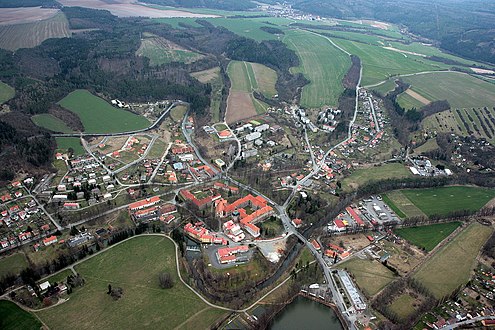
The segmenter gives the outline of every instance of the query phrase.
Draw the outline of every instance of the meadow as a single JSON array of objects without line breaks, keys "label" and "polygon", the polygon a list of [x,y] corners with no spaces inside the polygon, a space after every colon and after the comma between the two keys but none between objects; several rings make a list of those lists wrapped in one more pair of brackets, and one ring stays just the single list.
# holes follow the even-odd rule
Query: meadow
[{"label": "meadow", "polygon": [[15,94],[15,90],[10,86],[0,81],[0,105],[6,102],[12,98],[13,98]]},{"label": "meadow", "polygon": [[389,309],[402,319],[406,319],[415,309],[414,304],[417,303],[417,299],[413,298],[410,294],[406,293],[404,293],[399,296],[393,300],[389,307]]},{"label": "meadow", "polygon": [[477,211],[493,198],[495,198],[495,190],[491,189],[467,186],[451,186],[444,187],[421,189],[410,189],[401,191],[410,201],[428,216],[438,215],[445,216],[453,212],[466,210],[473,211]]},{"label": "meadow", "polygon": [[397,101],[401,107],[408,110],[414,108],[418,110],[422,108],[425,104],[412,96],[406,92],[405,92],[398,95],[397,100]]},{"label": "meadow", "polygon": [[390,208],[396,212],[399,217],[403,218],[421,216],[426,215],[414,204],[399,190],[394,191],[390,191],[383,195],[383,200]]},{"label": "meadow", "polygon": [[452,108],[474,108],[487,106],[492,108],[495,103],[495,85],[469,75],[457,72],[438,72],[405,77],[400,78],[405,82],[411,85],[411,89],[417,92],[426,98],[431,101],[442,100],[447,100]]},{"label": "meadow", "polygon": [[60,13],[53,17],[45,20],[21,24],[9,25],[4,25],[0,26],[0,48],[6,49],[12,51],[22,48],[31,48],[41,44],[44,40],[51,38],[56,38],[71,37],[68,22],[64,14]]},{"label": "meadow", "polygon": [[74,155],[77,156],[85,154],[85,150],[81,144],[81,142],[79,138],[73,137],[56,137],[57,150],[64,151],[64,152],[71,148],[74,150]]},{"label": "meadow", "polygon": [[[135,237],[77,265],[75,269],[85,280],[85,286],[77,290],[70,296],[70,300],[56,307],[37,312],[39,318],[52,329],[64,329],[69,323],[73,329],[86,329],[90,328],[107,329],[125,328],[196,329],[199,323],[206,326],[212,323],[225,312],[209,307],[178,280],[175,261],[175,246],[168,238],[157,236]],[[165,271],[171,275],[175,283],[172,289],[163,289],[159,287],[158,275]],[[115,302],[107,293],[109,284],[123,289],[123,296]]]},{"label": "meadow", "polygon": [[432,250],[442,241],[451,234],[454,230],[458,228],[461,224],[460,222],[452,222],[448,223],[444,223],[434,224],[426,226],[404,228],[396,229],[394,232],[399,236],[403,238],[413,244],[428,251]]},{"label": "meadow", "polygon": [[0,259],[0,278],[1,278],[9,274],[16,275],[20,273],[24,269],[28,267],[28,261],[23,253],[16,253],[9,256],[3,257],[5,258]]},{"label": "meadow", "polygon": [[128,131],[142,129],[148,127],[150,123],[147,119],[143,117],[122,109],[117,108],[112,106],[104,100],[92,94],[86,90],[77,90],[72,92],[59,102],[61,106],[77,114],[80,118],[87,133],[111,133]]},{"label": "meadow", "polygon": [[173,62],[190,63],[194,62],[202,58],[202,55],[182,48],[158,36],[150,36],[143,39],[139,48],[136,52],[136,56],[143,56],[149,58],[151,66],[156,66]]},{"label": "meadow", "polygon": [[377,181],[385,179],[398,178],[403,178],[412,177],[412,173],[410,172],[408,168],[401,164],[397,163],[392,163],[386,164],[380,166],[376,166],[364,169],[358,169],[354,171],[351,175],[343,179],[342,183],[343,189],[347,191],[355,189],[360,186],[365,184],[370,181]]},{"label": "meadow", "polygon": [[39,330],[42,325],[40,321],[34,316],[30,313],[24,310],[19,307],[13,302],[4,300],[0,300],[0,329],[5,330],[16,330],[20,329],[25,330]]},{"label": "meadow", "polygon": [[287,31],[283,41],[291,49],[295,51],[300,60],[300,66],[292,68],[292,73],[301,73],[311,82],[303,88],[300,103],[302,107],[311,108],[317,108],[325,106],[338,106],[338,100],[344,89],[342,84],[342,80],[349,69],[351,65],[350,57],[346,54],[331,44],[326,38],[309,32],[298,30]]},{"label": "meadow", "polygon": [[66,123],[60,119],[50,114],[39,114],[31,117],[31,119],[36,125],[58,133],[70,133],[74,131],[69,127],[68,127]]},{"label": "meadow", "polygon": [[470,274],[474,266],[476,258],[481,248],[492,232],[492,228],[475,222],[473,223],[458,235],[450,242],[439,250],[433,257],[425,262],[414,276],[415,279],[419,281],[438,299],[439,299],[449,294],[458,287],[465,284],[469,280]]},{"label": "meadow", "polygon": [[353,258],[339,265],[339,268],[344,269],[352,273],[359,288],[363,290],[368,297],[370,297],[376,294],[395,279],[394,274],[388,269],[376,260],[372,260],[356,258]]}]

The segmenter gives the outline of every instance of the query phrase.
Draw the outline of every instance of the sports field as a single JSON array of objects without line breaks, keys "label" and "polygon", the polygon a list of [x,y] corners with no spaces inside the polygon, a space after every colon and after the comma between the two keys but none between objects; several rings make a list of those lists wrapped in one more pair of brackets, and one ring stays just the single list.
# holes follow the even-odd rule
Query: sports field
[{"label": "sports field", "polygon": [[[75,267],[85,280],[85,286],[71,294],[70,300],[56,307],[38,312],[37,315],[52,329],[65,329],[69,323],[71,328],[78,329],[96,328],[101,329],[127,329],[142,328],[165,329],[197,329],[198,325],[207,327],[225,312],[208,306],[178,280],[176,268],[175,246],[168,238],[157,236],[139,236],[113,247]],[[172,276],[175,284],[172,289],[160,289],[158,277],[164,270]],[[123,288],[123,296],[115,302],[107,293],[108,284]]]},{"label": "sports field", "polygon": [[19,274],[22,270],[28,267],[28,261],[23,253],[17,253],[0,259],[0,279],[6,275],[10,274],[15,275]]},{"label": "sports field", "polygon": [[74,155],[77,156],[82,155],[86,152],[81,144],[81,143],[79,138],[71,137],[56,137],[55,140],[56,138],[57,149],[66,152],[71,147],[74,151]]},{"label": "sports field", "polygon": [[67,124],[58,118],[50,114],[39,114],[32,117],[31,116],[31,120],[38,126],[45,128],[54,132],[66,133],[70,133],[74,131],[71,128],[67,126]]},{"label": "sports field", "polygon": [[411,89],[417,92],[431,101],[442,100],[447,100],[453,108],[492,107],[495,103],[495,85],[463,73],[453,72],[440,72],[404,77],[401,78],[403,81],[411,85]]},{"label": "sports field", "polygon": [[[383,195],[384,201],[388,205],[402,218],[420,216],[426,215],[415,205],[399,190],[395,190],[387,193]],[[401,214],[397,213],[398,210]]]},{"label": "sports field", "polygon": [[0,26],[0,48],[14,51],[20,48],[29,48],[37,46],[47,39],[52,38],[57,38],[70,37],[71,35],[69,30],[68,21],[63,13],[59,13],[53,17],[45,20],[21,24],[9,25],[4,25]]},{"label": "sports field", "polygon": [[478,223],[474,222],[450,242],[439,250],[432,258],[426,261],[414,276],[415,279],[419,281],[438,299],[439,299],[449,294],[459,286],[466,283],[474,266],[476,257],[479,251],[492,232],[492,228]]},{"label": "sports field", "polygon": [[395,279],[393,273],[379,262],[375,260],[361,259],[355,257],[339,265],[339,268],[347,270],[354,275],[355,280],[360,289],[362,289],[369,297],[374,295],[384,288],[387,285]]},{"label": "sports field", "polygon": [[289,48],[294,50],[300,59],[300,66],[291,69],[293,73],[302,73],[311,83],[303,87],[300,104],[304,107],[309,108],[318,108],[324,106],[337,106],[339,97],[344,90],[342,80],[351,65],[350,57],[346,54],[331,44],[325,37],[299,30],[287,31],[283,41]]},{"label": "sports field", "polygon": [[358,169],[354,171],[351,175],[345,178],[342,182],[343,189],[347,191],[352,190],[371,181],[377,181],[386,179],[391,178],[404,178],[411,177],[412,173],[403,165],[398,163],[391,163],[379,166],[362,169]]},{"label": "sports field", "polygon": [[163,38],[153,35],[148,34],[141,42],[140,48],[136,51],[136,55],[146,57],[150,59],[150,65],[155,66],[174,62],[191,63],[202,58],[202,55],[185,49]]},{"label": "sports field", "polygon": [[145,118],[125,110],[116,108],[112,106],[104,100],[92,94],[86,90],[77,90],[72,92],[59,102],[61,106],[77,114],[80,118],[85,128],[85,132],[94,133],[109,133],[122,132],[146,128],[150,125],[149,121]]},{"label": "sports field", "polygon": [[22,309],[12,302],[4,300],[0,300],[0,329],[5,330],[39,330],[42,325],[40,321],[34,316],[30,313]]},{"label": "sports field", "polygon": [[370,45],[358,42],[345,40],[334,38],[334,42],[352,54],[356,55],[361,59],[363,68],[362,86],[374,84],[385,80],[392,76],[403,74],[407,74],[425,71],[432,71],[445,69],[445,65],[441,63],[435,63],[427,60],[419,56],[403,54],[395,51],[385,49],[380,46]]},{"label": "sports field", "polygon": [[419,247],[423,248],[427,251],[433,250],[436,246],[453,232],[457,228],[462,224],[459,222],[452,222],[448,223],[444,223],[436,224],[425,226],[415,227],[396,229],[395,232],[398,235],[411,243]]},{"label": "sports field", "polygon": [[495,196],[495,190],[491,189],[467,186],[452,186],[448,187],[443,187],[423,189],[418,189],[402,190],[401,192],[416,206],[428,216],[437,215],[447,215],[452,212],[465,210],[476,211],[482,207]]},{"label": "sports field", "polygon": [[10,86],[0,81],[0,105],[11,99],[15,94],[15,90]]}]

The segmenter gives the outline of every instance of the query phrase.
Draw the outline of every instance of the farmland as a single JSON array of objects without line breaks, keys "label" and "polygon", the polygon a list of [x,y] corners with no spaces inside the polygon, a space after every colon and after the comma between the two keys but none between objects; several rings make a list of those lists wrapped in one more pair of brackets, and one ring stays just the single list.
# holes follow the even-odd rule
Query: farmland
[{"label": "farmland", "polygon": [[9,274],[15,275],[20,273],[23,270],[28,267],[28,261],[23,253],[17,253],[0,259],[0,278],[1,278]]},{"label": "farmland", "polygon": [[401,94],[397,97],[397,101],[402,108],[406,109],[410,109],[414,108],[419,109],[430,102],[426,98],[426,101],[422,96],[415,92],[410,89],[407,90],[407,91]]},{"label": "farmland", "polygon": [[38,319],[28,312],[23,310],[14,303],[10,301],[0,300],[0,329],[7,330],[23,329],[24,330],[39,330],[42,325]]},{"label": "farmland", "polygon": [[[136,237],[84,262],[74,268],[85,280],[85,286],[72,294],[70,300],[56,307],[38,312],[38,317],[52,329],[64,329],[68,323],[78,329],[96,328],[105,329],[146,327],[150,328],[173,329],[177,327],[191,329],[197,327],[198,317],[203,325],[211,324],[224,312],[209,307],[179,281],[176,270],[175,259],[175,246],[168,238],[155,236],[149,237]],[[175,283],[172,289],[160,289],[158,279],[159,272],[167,271],[172,277]],[[123,288],[123,296],[116,302],[107,294],[108,284]]]},{"label": "farmland", "polygon": [[15,94],[15,90],[10,86],[0,81],[0,105],[11,99]]},{"label": "farmland", "polygon": [[191,63],[203,57],[202,55],[185,49],[163,38],[152,35],[147,35],[141,42],[140,48],[136,51],[136,55],[146,57],[150,59],[150,65],[155,66],[174,62]]},{"label": "farmland", "polygon": [[424,264],[414,276],[414,278],[422,283],[438,299],[449,294],[459,286],[464,284],[469,280],[470,273],[474,266],[475,259],[478,254],[480,249],[491,234],[492,228],[477,223],[473,223],[446,245]]},{"label": "farmland", "polygon": [[459,211],[468,210],[473,212],[478,210],[482,207],[495,196],[495,190],[491,189],[465,186],[452,186],[450,187],[443,187],[435,188],[402,190],[401,192],[416,206],[428,216],[437,215],[445,216],[452,212]]},{"label": "farmland", "polygon": [[61,106],[77,114],[80,118],[84,126],[86,132],[93,133],[110,133],[134,130],[146,128],[149,124],[148,120],[143,117],[127,111],[113,107],[103,99],[93,95],[88,90],[75,90],[59,102]]},{"label": "farmland", "polygon": [[411,85],[411,89],[415,91],[431,101],[442,100],[447,100],[452,108],[493,107],[495,104],[495,85],[463,73],[453,72],[439,72],[405,77],[400,78],[405,82]]},{"label": "farmland", "polygon": [[404,178],[411,177],[412,174],[404,165],[396,163],[386,164],[379,166],[363,169],[358,169],[354,171],[351,175],[347,177],[343,180],[342,185],[344,190],[348,190],[355,189],[360,186],[368,182],[373,180],[377,181],[385,179],[396,178]]},{"label": "farmland", "polygon": [[85,153],[85,151],[83,147],[79,138],[71,137],[56,137],[56,142],[58,151],[59,150],[66,151],[70,148],[72,148],[75,156],[81,155]]},{"label": "farmland", "polygon": [[38,126],[45,128],[54,132],[67,133],[74,132],[71,128],[67,126],[67,124],[58,118],[50,114],[39,114],[32,117],[31,118],[32,121]]},{"label": "farmland", "polygon": [[352,273],[358,286],[369,296],[373,296],[395,279],[393,273],[379,262],[374,260],[354,258],[339,265],[339,268],[345,269]]},{"label": "farmland", "polygon": [[443,223],[424,226],[407,228],[397,229],[395,231],[396,234],[413,244],[419,247],[423,248],[427,251],[430,251],[453,232],[457,228],[462,224],[459,222],[453,222],[449,223]]},{"label": "farmland", "polygon": [[[257,115],[265,113],[267,106],[253,97],[252,91],[259,91],[265,94],[273,91],[275,82],[272,75],[270,69],[257,63],[256,70],[252,68],[254,63],[235,61],[229,63],[227,71],[232,84],[230,90],[227,105],[226,121],[231,123]],[[262,72],[267,73],[267,77],[262,78],[259,82],[255,72]],[[276,75],[274,71],[273,72],[276,80]]]},{"label": "farmland", "polygon": [[286,35],[283,40],[286,45],[295,51],[300,60],[300,66],[291,69],[293,73],[302,73],[311,83],[303,87],[301,98],[301,106],[309,108],[318,108],[324,106],[337,106],[339,97],[344,90],[342,80],[350,67],[351,63],[349,56],[334,46],[325,38],[308,32],[297,30],[286,31]]},{"label": "farmland", "polygon": [[4,25],[0,26],[0,48],[1,48],[13,51],[22,48],[29,48],[34,47],[40,44],[44,41],[50,38],[57,38],[70,37],[68,22],[64,14],[60,13],[52,17],[44,20],[27,23],[11,25]]}]

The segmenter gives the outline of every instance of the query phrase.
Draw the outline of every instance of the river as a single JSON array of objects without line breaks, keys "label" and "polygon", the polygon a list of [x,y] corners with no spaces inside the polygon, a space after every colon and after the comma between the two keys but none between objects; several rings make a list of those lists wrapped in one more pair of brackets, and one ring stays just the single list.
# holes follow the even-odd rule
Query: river
[{"label": "river", "polygon": [[343,328],[338,318],[333,310],[312,300],[301,297],[296,297],[293,302],[285,307],[273,320],[270,330],[314,330],[312,329],[342,330]]}]

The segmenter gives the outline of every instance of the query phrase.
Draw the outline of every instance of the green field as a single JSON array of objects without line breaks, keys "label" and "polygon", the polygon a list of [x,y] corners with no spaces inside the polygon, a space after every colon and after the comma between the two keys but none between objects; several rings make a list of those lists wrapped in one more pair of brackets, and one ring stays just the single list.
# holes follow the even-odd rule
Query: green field
[{"label": "green field", "polygon": [[427,251],[433,250],[436,246],[453,232],[457,228],[462,224],[459,222],[453,222],[449,223],[444,223],[436,224],[425,226],[415,227],[396,229],[395,232],[398,235],[411,243],[419,247],[423,248]]},{"label": "green field", "polygon": [[[102,329],[132,329],[136,328],[173,329],[197,329],[199,320],[202,327],[209,327],[224,311],[211,308],[203,302],[189,289],[180,282],[177,276],[174,244],[168,238],[156,236],[140,236],[115,246],[75,267],[85,280],[85,286],[71,294],[70,300],[56,307],[38,312],[37,316],[52,329],[66,329],[69,323],[73,329],[97,328]],[[170,289],[160,289],[158,281],[158,274],[166,270],[173,277],[175,285]],[[108,284],[123,288],[123,296],[115,302],[107,293]]]},{"label": "green field", "polygon": [[417,92],[426,98],[432,101],[441,100],[447,100],[453,108],[492,107],[495,105],[495,85],[463,73],[453,72],[440,72],[404,77],[401,78],[403,81],[411,85],[411,89]]},{"label": "green field", "polygon": [[150,59],[150,65],[156,66],[173,62],[191,63],[202,58],[202,55],[179,47],[160,37],[152,35],[143,39],[142,39],[140,47],[136,52],[136,56],[143,56]]},{"label": "green field", "polygon": [[260,29],[262,27],[269,27],[270,25],[257,20],[252,19],[240,18],[210,18],[205,20],[211,23],[216,26],[220,26],[225,28],[239,35],[244,37],[253,39],[257,41],[268,40],[273,40],[278,39],[276,35],[266,32]]},{"label": "green field", "polygon": [[415,108],[418,110],[424,106],[426,104],[424,104],[410,95],[405,92],[398,95],[397,100],[397,101],[402,108],[409,110],[413,108]]},{"label": "green field", "polygon": [[0,329],[5,330],[39,330],[42,325],[40,321],[34,316],[30,313],[24,310],[19,307],[13,302],[4,300],[0,300]]},{"label": "green field", "polygon": [[397,216],[403,219],[407,217],[406,216],[397,206],[391,199],[387,194],[382,194],[381,196],[384,202],[395,212]]},{"label": "green field", "polygon": [[418,301],[410,295],[406,293],[403,294],[402,294],[398,297],[394,299],[392,303],[390,304],[389,309],[402,319],[406,319],[415,309],[414,304]]},{"label": "green field", "polygon": [[28,261],[23,253],[17,253],[0,259],[0,279],[6,275],[10,274],[15,275],[19,274],[22,270],[28,267]]},{"label": "green field", "polygon": [[32,117],[31,116],[31,120],[38,126],[45,128],[54,132],[66,133],[70,133],[74,131],[69,127],[68,127],[66,123],[58,118],[50,114],[39,114]]},{"label": "green field", "polygon": [[391,163],[365,169],[358,169],[354,171],[351,175],[345,178],[342,182],[343,189],[347,191],[355,189],[359,186],[363,185],[370,181],[377,181],[390,178],[403,178],[412,177],[412,173],[410,172],[408,168],[401,164],[397,163]]},{"label": "green field", "polygon": [[419,216],[424,216],[425,214],[417,207],[399,190],[395,190],[387,193],[383,195],[383,199],[386,204],[390,207],[402,218],[412,217]]},{"label": "green field", "polygon": [[358,286],[370,297],[376,294],[395,279],[393,273],[379,262],[375,260],[365,260],[357,258],[353,258],[339,265],[339,268],[345,269],[352,273]]},{"label": "green field", "polygon": [[20,48],[30,48],[39,45],[44,41],[50,38],[57,38],[70,37],[71,35],[68,22],[64,14],[60,13],[52,17],[47,19],[29,23],[9,25],[4,25],[0,26],[0,48],[14,51]]},{"label": "green field", "polygon": [[15,94],[15,90],[10,86],[0,81],[0,105],[6,102],[12,98],[13,98]]},{"label": "green field", "polygon": [[435,297],[439,299],[449,294],[459,286],[466,283],[475,264],[475,260],[481,248],[492,232],[492,228],[476,223],[473,223],[440,250],[430,259],[425,262],[414,276],[414,278],[422,283],[426,288],[430,290]]},{"label": "green field", "polygon": [[364,86],[378,83],[387,79],[392,76],[403,74],[408,74],[425,71],[432,71],[445,69],[448,67],[441,63],[436,63],[425,59],[419,56],[409,55],[405,55],[398,52],[385,49],[380,46],[370,45],[358,42],[333,38],[334,42],[352,54],[356,55],[361,59],[363,68],[363,75],[361,84]]},{"label": "green field", "polygon": [[111,133],[142,129],[149,126],[149,121],[145,118],[125,110],[119,109],[112,106],[104,100],[92,94],[86,90],[76,90],[65,97],[58,103],[63,107],[77,114],[80,118],[85,128],[85,132],[94,133]]},{"label": "green field", "polygon": [[491,189],[466,186],[452,186],[450,187],[443,187],[435,188],[402,190],[401,192],[416,206],[428,216],[437,215],[441,215],[445,216],[452,212],[466,210],[473,211],[477,211],[493,198],[495,198],[495,189]]},{"label": "green field", "polygon": [[342,80],[347,72],[351,65],[350,57],[346,54],[334,46],[324,37],[309,32],[298,30],[287,31],[283,41],[289,48],[294,50],[300,59],[300,66],[291,69],[293,73],[302,73],[311,83],[303,87],[300,104],[304,107],[311,108],[318,108],[324,106],[337,106],[339,97],[344,90]]},{"label": "green field", "polygon": [[81,143],[79,138],[71,137],[56,137],[55,140],[56,138],[57,149],[58,149],[62,151],[67,151],[71,147],[74,151],[74,155],[77,156],[82,155],[86,153]]},{"label": "green field", "polygon": [[388,80],[385,82],[384,83],[372,88],[373,90],[377,92],[383,96],[386,96],[388,93],[389,92],[394,90],[396,86],[394,80]]}]

